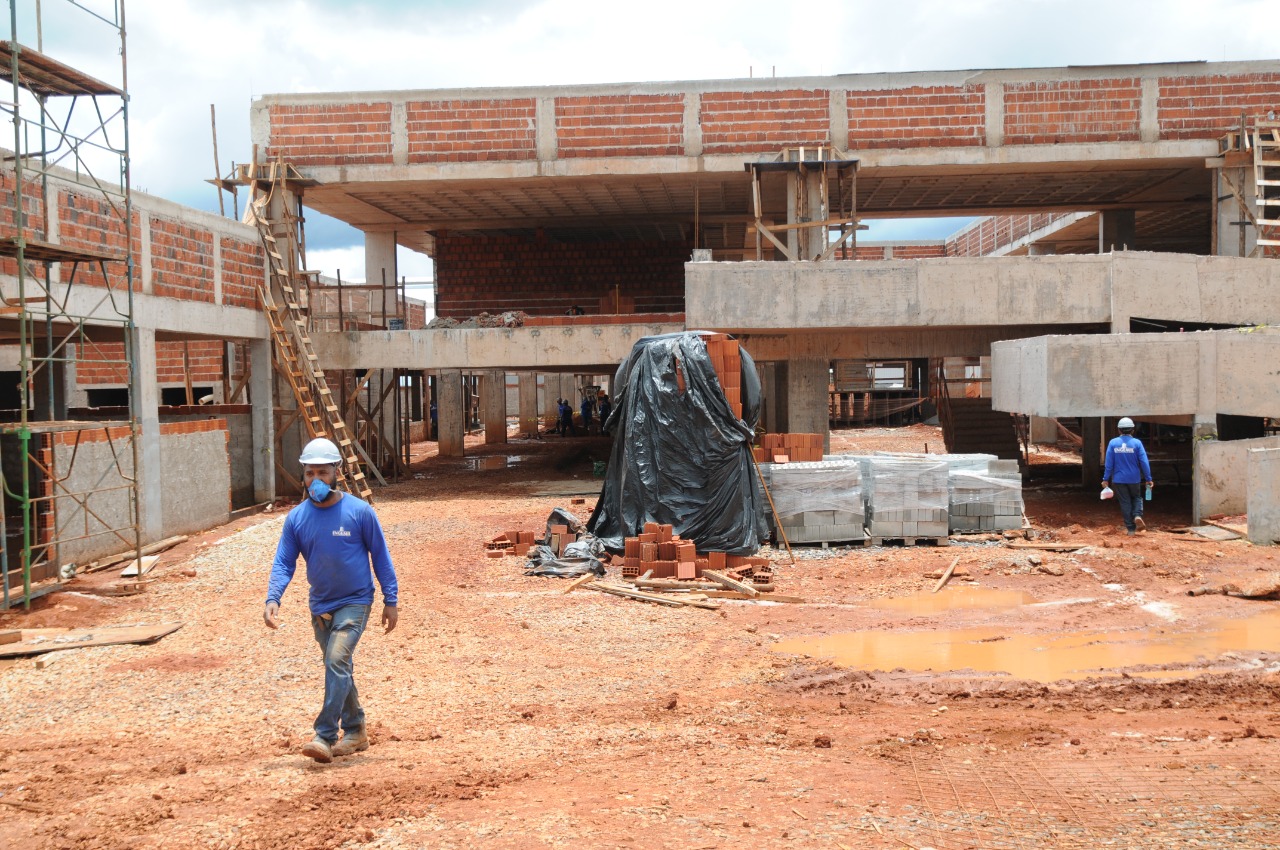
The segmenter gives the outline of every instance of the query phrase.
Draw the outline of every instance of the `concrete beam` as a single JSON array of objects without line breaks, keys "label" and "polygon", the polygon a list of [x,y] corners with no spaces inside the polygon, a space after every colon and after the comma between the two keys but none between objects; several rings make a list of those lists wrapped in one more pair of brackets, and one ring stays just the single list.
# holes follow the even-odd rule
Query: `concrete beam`
[{"label": "concrete beam", "polygon": [[315,337],[315,346],[323,369],[389,368],[482,370],[502,368],[509,371],[566,369],[584,371],[590,368],[611,374],[629,354],[634,344],[642,337],[685,330],[683,325],[661,323],[653,324],[511,328],[459,328],[404,331],[374,331],[322,334]]},{"label": "concrete beam", "polygon": [[1208,421],[1218,414],[1264,417],[1280,417],[1280,379],[1273,364],[1280,362],[1280,328],[1261,328],[1193,333],[1050,336],[993,343],[992,350],[992,396],[995,409],[1047,417],[1070,416],[1197,416]]}]

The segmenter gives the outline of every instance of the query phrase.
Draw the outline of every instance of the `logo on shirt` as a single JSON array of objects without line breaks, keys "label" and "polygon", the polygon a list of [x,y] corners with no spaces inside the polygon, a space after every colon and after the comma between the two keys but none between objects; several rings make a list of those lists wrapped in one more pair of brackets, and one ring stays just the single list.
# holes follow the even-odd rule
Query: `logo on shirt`
[{"label": "logo on shirt", "polygon": [[332,535],[338,537],[350,537],[352,533],[341,526],[332,532]]},{"label": "logo on shirt", "polygon": [[1116,446],[1114,450],[1118,453],[1135,453],[1134,448],[1122,444]]}]

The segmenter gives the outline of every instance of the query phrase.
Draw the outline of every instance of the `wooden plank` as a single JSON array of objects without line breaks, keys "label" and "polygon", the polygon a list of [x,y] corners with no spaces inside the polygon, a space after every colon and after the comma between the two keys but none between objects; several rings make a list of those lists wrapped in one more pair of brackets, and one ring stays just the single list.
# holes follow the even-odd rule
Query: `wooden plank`
[{"label": "wooden plank", "polygon": [[699,591],[700,594],[708,598],[721,599],[734,599],[747,601],[766,602],[770,601],[774,602],[796,604],[802,604],[806,602],[804,598],[796,596],[771,593],[759,595],[752,597],[736,591],[717,590],[715,591]]},{"label": "wooden plank", "polygon": [[596,577],[594,573],[588,572],[572,581],[562,592],[566,594],[570,593],[579,587],[591,583]]},{"label": "wooden plank", "polygon": [[726,589],[746,594],[749,598],[754,598],[760,594],[754,587],[746,583],[738,581],[715,571],[703,569],[703,576],[722,586]]},{"label": "wooden plank", "polygon": [[139,560],[135,559],[120,572],[121,577],[132,577],[145,574],[151,571],[159,560],[158,556],[153,555],[141,557],[141,572],[139,569]]},{"label": "wooden plank", "polygon": [[1046,551],[1070,551],[1087,547],[1093,544],[1081,542],[1073,543],[1068,542],[1058,543],[1044,543],[1028,542],[1020,543],[1011,541],[1006,543],[1004,547],[1014,549],[1030,549]]},{"label": "wooden plank", "polygon": [[943,588],[950,579],[961,557],[957,556],[946,569],[932,590],[933,593],[936,593]]},{"label": "wooden plank", "polygon": [[21,630],[4,630],[0,632],[0,645],[19,642],[22,638]]},{"label": "wooden plank", "polygon": [[610,594],[673,607],[688,606],[714,610],[720,607],[713,603],[694,599],[666,596],[661,594],[643,592],[630,587],[599,582],[595,582],[584,586],[590,590],[595,590]]},{"label": "wooden plank", "polygon": [[181,628],[183,623],[169,623],[151,626],[107,627],[96,629],[22,629],[23,640],[17,643],[0,646],[0,658],[38,655],[58,650],[98,646],[154,642]]}]

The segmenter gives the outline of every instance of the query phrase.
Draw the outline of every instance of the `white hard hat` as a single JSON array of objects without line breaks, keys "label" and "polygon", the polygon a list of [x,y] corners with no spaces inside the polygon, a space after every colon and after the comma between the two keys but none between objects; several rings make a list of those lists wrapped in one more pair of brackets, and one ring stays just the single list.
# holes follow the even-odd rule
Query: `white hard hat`
[{"label": "white hard hat", "polygon": [[1118,421],[1117,426],[1118,429],[1133,429],[1135,426],[1133,420],[1128,417],[1123,417]]},{"label": "white hard hat", "polygon": [[305,465],[316,464],[336,464],[342,461],[338,448],[332,441],[326,438],[317,438],[310,441],[304,448],[300,457],[299,462]]}]

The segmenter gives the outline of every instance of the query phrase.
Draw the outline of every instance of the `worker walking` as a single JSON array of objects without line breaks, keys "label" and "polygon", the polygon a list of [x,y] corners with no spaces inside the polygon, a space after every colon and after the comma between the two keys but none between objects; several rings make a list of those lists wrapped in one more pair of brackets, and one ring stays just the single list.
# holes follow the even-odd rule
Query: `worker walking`
[{"label": "worker walking", "polygon": [[599,403],[599,410],[600,430],[602,435],[608,436],[607,423],[612,411],[612,404],[607,394],[602,393]]},{"label": "worker walking", "polygon": [[1120,435],[1110,441],[1106,451],[1103,487],[1112,489],[1118,502],[1127,534],[1134,535],[1138,529],[1145,531],[1146,527],[1143,517],[1143,483],[1148,491],[1153,485],[1148,457],[1142,442],[1132,435],[1135,426],[1131,418],[1125,417],[1120,419],[1117,425]]},{"label": "worker walking", "polygon": [[374,575],[385,598],[380,620],[386,634],[397,626],[398,583],[378,518],[370,505],[354,496],[335,489],[341,456],[334,442],[319,437],[307,443],[300,458],[306,497],[287,515],[271,570],[264,616],[266,627],[278,629],[280,601],[294,574],[299,553],[305,560],[312,628],[324,657],[325,681],[323,704],[314,724],[315,737],[301,749],[303,754],[321,763],[367,749],[366,721],[353,676],[353,654],[367,624],[374,598]]},{"label": "worker walking", "polygon": [[590,435],[592,426],[593,410],[593,401],[588,397],[583,399],[580,406],[580,411],[583,425],[584,433]]}]

